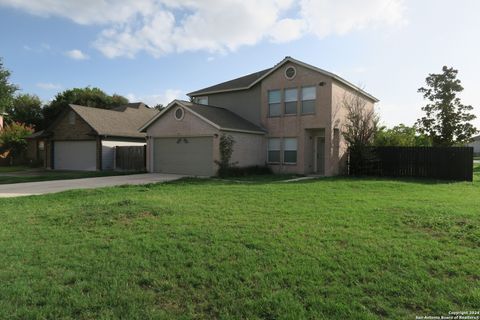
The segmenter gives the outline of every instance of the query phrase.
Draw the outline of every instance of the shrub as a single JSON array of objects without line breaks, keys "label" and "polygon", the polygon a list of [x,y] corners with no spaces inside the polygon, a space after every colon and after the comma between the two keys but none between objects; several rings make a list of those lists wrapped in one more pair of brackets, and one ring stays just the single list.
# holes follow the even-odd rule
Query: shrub
[{"label": "shrub", "polygon": [[222,171],[222,175],[221,176],[219,172],[219,176],[224,177],[239,177],[253,175],[264,175],[273,174],[272,170],[269,167],[265,166],[256,166],[238,167],[232,166]]}]

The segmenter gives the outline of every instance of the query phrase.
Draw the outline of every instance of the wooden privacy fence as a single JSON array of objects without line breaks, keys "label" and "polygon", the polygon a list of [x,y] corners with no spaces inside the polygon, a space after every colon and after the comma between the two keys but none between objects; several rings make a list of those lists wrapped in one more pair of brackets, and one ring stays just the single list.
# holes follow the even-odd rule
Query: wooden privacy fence
[{"label": "wooden privacy fence", "polygon": [[115,150],[115,170],[136,171],[146,171],[146,146],[117,146]]},{"label": "wooden privacy fence", "polygon": [[368,147],[366,150],[366,157],[359,161],[357,153],[350,153],[349,166],[349,175],[364,175],[394,177],[408,177],[450,180],[469,181],[473,180],[473,147]]}]

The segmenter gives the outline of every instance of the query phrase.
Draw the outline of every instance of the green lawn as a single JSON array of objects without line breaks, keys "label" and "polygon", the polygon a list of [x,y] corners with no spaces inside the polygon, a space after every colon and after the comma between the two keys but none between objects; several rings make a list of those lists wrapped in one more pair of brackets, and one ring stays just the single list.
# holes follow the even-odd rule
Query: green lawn
[{"label": "green lawn", "polygon": [[477,167],[475,183],[448,183],[336,178],[290,183],[269,182],[266,178],[257,183],[191,179],[166,184],[71,191],[59,194],[0,200],[0,319],[150,319],[414,319],[418,315],[446,315],[449,311],[478,310],[480,305],[480,174]]},{"label": "green lawn", "polygon": [[[13,172],[4,171],[0,173],[0,184],[6,184],[27,182],[46,181],[53,180],[74,179],[94,177],[98,177],[119,175],[132,174],[132,172],[103,171],[51,171],[43,170],[32,172],[27,172],[27,169],[22,172],[18,171]],[[2,176],[1,173],[8,173]]]},{"label": "green lawn", "polygon": [[25,171],[31,168],[27,167],[28,166],[0,166],[0,173],[5,173],[18,172]]}]

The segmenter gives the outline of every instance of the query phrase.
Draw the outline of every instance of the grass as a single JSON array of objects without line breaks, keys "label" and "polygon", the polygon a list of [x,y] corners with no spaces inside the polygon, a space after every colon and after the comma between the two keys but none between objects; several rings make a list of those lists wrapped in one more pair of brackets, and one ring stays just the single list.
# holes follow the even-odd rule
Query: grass
[{"label": "grass", "polygon": [[4,173],[19,172],[25,171],[31,168],[27,167],[28,166],[0,166],[0,173]]},{"label": "grass", "polygon": [[[48,171],[43,171],[25,173],[20,171],[19,174],[15,174],[0,175],[0,184],[22,183],[25,182],[48,181],[53,180],[74,179],[94,177],[99,177],[119,175],[132,174],[131,172],[103,171]],[[139,172],[132,172],[137,173]]]},{"label": "grass", "polygon": [[480,169],[477,166],[475,183],[440,183],[425,181],[332,178],[294,183],[244,182],[187,179],[173,183],[73,191],[50,195],[0,200],[0,318],[17,319],[108,319],[113,318],[138,319],[414,319],[416,315],[446,315],[450,311],[477,310],[480,305]]}]

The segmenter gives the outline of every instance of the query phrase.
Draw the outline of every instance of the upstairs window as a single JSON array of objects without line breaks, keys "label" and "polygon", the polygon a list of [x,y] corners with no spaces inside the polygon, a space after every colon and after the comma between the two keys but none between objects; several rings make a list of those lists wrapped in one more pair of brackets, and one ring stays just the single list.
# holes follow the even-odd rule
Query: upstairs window
[{"label": "upstairs window", "polygon": [[311,114],[315,113],[316,95],[316,87],[312,86],[313,87],[303,87],[302,90],[302,108],[301,113],[304,114]]},{"label": "upstairs window", "polygon": [[281,138],[272,138],[268,139],[268,157],[267,161],[270,163],[280,163],[281,142]]},{"label": "upstairs window", "polygon": [[208,105],[208,97],[206,96],[202,97],[199,97],[195,98],[195,102],[198,104]]},{"label": "upstairs window", "polygon": [[268,115],[269,117],[273,117],[280,116],[281,114],[281,91],[279,90],[271,90],[269,91],[268,92]]},{"label": "upstairs window", "polygon": [[283,159],[284,163],[293,164],[297,162],[297,138],[284,138],[284,155]]},{"label": "upstairs window", "polygon": [[285,92],[285,114],[297,114],[297,110],[298,90],[295,88],[291,89],[287,89],[283,92]]}]

